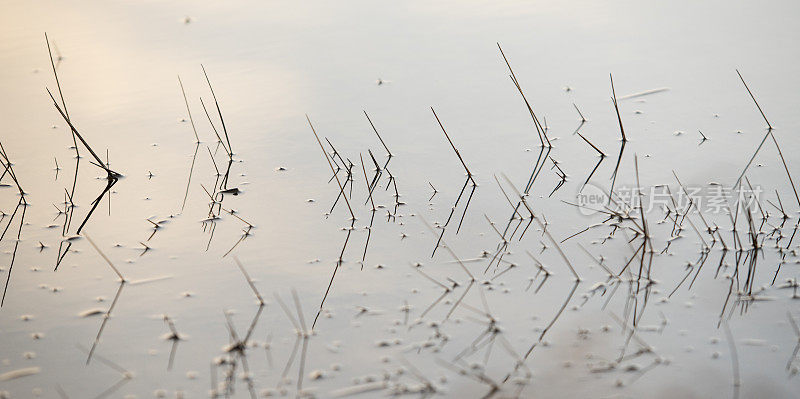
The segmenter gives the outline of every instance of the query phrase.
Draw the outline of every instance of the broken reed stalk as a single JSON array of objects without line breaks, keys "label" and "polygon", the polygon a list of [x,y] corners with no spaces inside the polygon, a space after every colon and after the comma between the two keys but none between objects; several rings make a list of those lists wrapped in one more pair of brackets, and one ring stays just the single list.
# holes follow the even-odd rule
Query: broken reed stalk
[{"label": "broken reed stalk", "polygon": [[789,218],[788,213],[787,215],[783,207],[782,202],[777,189],[775,189],[775,193],[777,198],[778,204],[779,205],[776,205],[769,200],[766,200],[766,202],[773,206],[775,208],[779,211],[780,211],[784,220]]},{"label": "broken reed stalk", "polygon": [[203,100],[201,96],[199,99],[201,103],[201,105],[214,132],[218,140],[218,144],[221,144],[224,149],[225,149],[226,153],[230,154],[231,152],[222,140],[221,136],[219,135],[218,131],[211,118],[209,112],[208,112]]},{"label": "broken reed stalk", "polygon": [[610,276],[608,277],[620,281],[618,280],[622,280],[610,270],[606,265],[599,261],[583,246],[579,243],[578,242],[578,247],[597,264]]},{"label": "broken reed stalk", "polygon": [[0,143],[0,157],[2,157],[3,162],[1,162],[5,168],[4,174],[2,175],[8,174],[14,182],[15,185],[18,190],[20,197],[20,201],[26,205],[27,205],[27,201],[25,199],[26,193],[22,188],[13,169],[13,165],[8,156],[1,141]]},{"label": "broken reed stalk", "polygon": [[171,332],[171,334],[170,338],[173,339],[179,339],[179,334],[176,329],[173,321],[169,316],[165,314],[163,317],[163,319],[168,326]]},{"label": "broken reed stalk", "polygon": [[579,114],[581,118],[581,121],[582,123],[587,121],[587,120],[581,112],[575,103],[573,103],[573,105],[576,110]]},{"label": "broken reed stalk", "polygon": [[[497,43],[498,48],[509,70],[510,74],[509,76],[523,99],[531,117],[540,140],[540,146],[551,148],[552,146],[549,139],[546,134],[547,129],[542,127],[524,93],[512,68],[499,43]],[[544,144],[546,140],[547,144]]]},{"label": "broken reed stalk", "polygon": [[172,320],[169,316],[165,314],[163,318],[165,322],[168,326],[170,330],[170,334],[165,339],[172,341],[172,344],[168,361],[167,371],[171,371],[173,366],[177,348],[179,342],[182,338],[177,331]]},{"label": "broken reed stalk", "polygon": [[113,264],[109,259],[99,248],[90,237],[88,233],[84,232],[83,236],[87,239],[92,246],[98,253],[106,262],[118,276],[123,283],[127,281],[120,272]]},{"label": "broken reed stalk", "polygon": [[56,108],[67,123],[70,127],[72,131],[75,135],[83,144],[95,159],[97,161],[96,165],[104,169],[108,174],[110,178],[117,178],[121,175],[107,167],[101,159],[92,149],[85,140],[80,134],[74,126],[70,120],[70,119],[64,112],[58,104],[50,90],[46,89]]},{"label": "broken reed stalk", "polygon": [[258,300],[260,305],[265,305],[263,298],[260,293],[257,289],[252,279],[247,272],[244,267],[239,260],[238,257],[234,256],[234,261],[245,277],[248,284],[254,293]]},{"label": "broken reed stalk", "polygon": [[196,128],[188,102],[184,88],[180,77],[178,74],[178,79],[179,83],[185,103],[187,111],[193,131],[196,138],[196,143],[200,143],[199,137],[197,133]]},{"label": "broken reed stalk", "polygon": [[627,142],[627,139],[624,130],[619,110],[615,93],[615,90],[613,80],[613,76],[610,74],[611,85],[612,89],[612,101],[616,112],[621,133],[623,142]]},{"label": "broken reed stalk", "polygon": [[444,134],[463,166],[465,170],[470,181],[476,186],[475,180],[474,182],[473,176],[462,157],[459,151],[454,144],[444,127],[438,116],[432,106],[430,111],[432,111],[438,123]]},{"label": "broken reed stalk", "polygon": [[597,147],[587,139],[581,134],[578,132],[575,133],[580,137],[595,150],[598,152],[601,157],[606,157],[606,154]]},{"label": "broken reed stalk", "polygon": [[770,123],[766,117],[762,109],[755,98],[752,92],[749,88],[738,69],[736,69],[737,74],[754,102],[763,118],[767,124],[769,131],[773,129]]},{"label": "broken reed stalk", "polygon": [[[513,220],[514,215],[518,216],[521,222],[525,218],[519,211],[519,203],[515,206],[502,186],[496,174],[493,176],[501,192],[511,208],[513,209],[513,213],[510,219]],[[501,236],[505,237],[505,233]],[[507,225],[506,232],[508,228]]]},{"label": "broken reed stalk", "polygon": [[536,162],[532,170],[527,183],[525,189],[522,193],[529,194],[532,187],[539,175],[545,165],[546,161],[549,157],[550,152],[552,151],[552,147],[541,147]]},{"label": "broken reed stalk", "polygon": [[[216,172],[216,176],[218,177],[221,176],[220,170],[219,169],[217,165],[213,154],[211,151],[209,146],[206,146]],[[214,189],[216,190],[216,183]]]},{"label": "broken reed stalk", "polygon": [[[471,190],[469,195],[457,228],[456,235],[460,232],[465,216],[472,198],[476,190],[477,186],[472,174],[462,157],[459,151],[454,144],[449,135],[446,131],[441,121],[432,106],[431,110],[450,145],[459,159],[466,172],[467,176],[460,192],[451,210],[444,227],[448,226],[468,184],[471,182]],[[435,247],[432,253],[431,257],[433,257],[446,230],[443,228]]]},{"label": "broken reed stalk", "polygon": [[305,116],[319,145],[322,151],[326,161],[329,165],[330,168],[333,173],[338,186],[347,206],[352,219],[355,219],[355,216],[348,199],[346,195],[344,195],[344,189],[342,184],[339,179],[337,174],[325,149],[308,115]]},{"label": "broken reed stalk", "polygon": [[[609,194],[613,193],[616,180],[619,170],[623,156],[625,147],[627,141],[623,140],[621,142],[620,149],[617,161],[611,178],[612,182],[610,187]],[[610,194],[609,197],[610,199]]]},{"label": "broken reed stalk", "polygon": [[[50,42],[48,38],[46,31],[45,33],[45,37],[48,49],[48,52],[52,68],[56,82],[59,94],[62,104],[65,113],[68,119],[69,116],[61,88],[56,69],[56,67],[53,61],[52,52],[50,48]],[[71,132],[76,153],[76,157],[80,157],[75,134],[74,132]]]},{"label": "broken reed stalk", "polygon": [[390,158],[394,156],[393,155],[386,144],[383,139],[380,135],[377,130],[366,111],[364,110],[363,109],[364,114],[369,122],[373,130],[379,139],[381,143],[386,150],[387,154]]},{"label": "broken reed stalk", "polygon": [[205,69],[201,63],[201,67],[208,84],[217,109],[220,120],[223,130],[227,144],[229,158],[233,156],[233,153],[226,127],[220,108],[220,107],[211,84]]}]

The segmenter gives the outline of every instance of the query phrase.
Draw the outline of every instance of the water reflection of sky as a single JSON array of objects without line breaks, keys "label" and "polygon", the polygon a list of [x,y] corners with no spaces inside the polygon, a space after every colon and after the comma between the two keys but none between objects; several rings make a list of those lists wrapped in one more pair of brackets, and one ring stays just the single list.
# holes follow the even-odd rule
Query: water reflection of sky
[{"label": "water reflection of sky", "polygon": [[[364,272],[358,264],[370,213],[358,179],[355,204],[358,228],[326,307],[332,310],[311,340],[306,373],[324,369],[327,378],[305,382],[322,396],[399,366],[403,356],[437,380],[449,395],[473,394],[482,387],[435,364],[436,354],[408,349],[429,339],[432,329],[393,326],[406,300],[418,314],[441,293],[407,265],[422,261],[435,278],[465,278],[444,252],[429,260],[434,238],[411,214],[442,222],[465,177],[428,109],[433,105],[480,183],[461,233],[445,237],[462,258],[474,258],[498,244],[482,213],[500,224],[510,211],[491,175],[505,173],[515,182],[525,182],[538,152],[536,135],[495,46],[500,41],[530,101],[546,120],[557,148],[552,153],[570,176],[560,195],[570,199],[597,162],[593,150],[572,134],[580,120],[571,104],[576,103],[589,121],[580,131],[609,155],[593,180],[608,186],[619,146],[616,117],[609,99],[608,73],[613,71],[618,96],[664,87],[669,91],[619,102],[630,138],[618,184],[633,185],[633,155],[638,154],[643,184],[674,183],[673,169],[686,184],[732,183],[763,136],[763,123],[733,70],[739,68],[757,94],[791,167],[800,143],[792,133],[798,126],[794,105],[800,82],[794,72],[797,7],[789,1],[772,4],[598,2],[458,2],[245,3],[143,2],[7,2],[0,17],[0,136],[31,202],[6,305],[0,313],[0,374],[24,367],[42,367],[39,374],[2,383],[18,398],[40,387],[48,398],[58,383],[73,397],[94,396],[119,379],[117,372],[96,362],[84,368],[85,354],[75,345],[90,346],[102,319],[78,317],[83,310],[106,309],[116,292],[115,277],[85,240],[78,240],[57,274],[52,272],[61,230],[49,228],[74,172],[70,137],[43,88],[54,87],[43,36],[46,30],[64,57],[58,71],[74,124],[125,177],[114,187],[110,207],[105,200],[85,229],[130,280],[166,279],[126,286],[102,336],[98,352],[136,374],[119,392],[148,396],[158,389],[205,395],[209,386],[208,365],[228,341],[223,310],[237,310],[232,320],[241,332],[258,309],[242,275],[224,254],[241,236],[240,223],[230,217],[218,225],[212,245],[200,221],[207,216],[207,198],[199,184],[213,185],[214,170],[204,143],[199,149],[185,213],[179,214],[195,147],[177,82],[180,73],[203,142],[214,142],[198,98],[211,99],[199,65],[206,67],[221,103],[238,161],[232,165],[231,181],[243,191],[225,203],[257,227],[236,250],[269,303],[259,321],[255,340],[263,344],[271,332],[275,367],[271,369],[261,347],[254,350],[252,365],[260,389],[272,388],[294,344],[294,333],[272,294],[289,299],[291,286],[298,290],[308,320],[314,314],[343,241],[347,212],[340,207],[326,220],[325,215],[337,192],[303,115],[309,113],[318,132],[354,161],[369,148],[380,158],[384,151],[361,114],[366,109],[396,157],[391,166],[406,205],[399,225],[377,218]],[[575,395],[727,395],[730,390],[730,360],[724,333],[715,326],[728,281],[712,279],[721,253],[713,251],[693,291],[680,290],[668,303],[654,305],[644,325],[659,325],[662,311],[670,322],[665,331],[641,334],[667,361],[623,390],[614,387],[618,379],[627,384],[636,373],[589,373],[585,366],[616,357],[624,338],[596,299],[573,311],[602,272],[574,246],[568,254],[587,280],[528,366],[535,372],[529,392],[571,392]],[[742,366],[742,396],[788,396],[798,383],[783,370],[795,341],[784,312],[796,310],[787,290],[771,290],[772,301],[755,303],[747,314],[731,320]],[[536,296],[524,291],[533,269],[524,269],[487,295],[515,349],[524,352],[561,305],[570,287],[569,273],[552,249],[540,256],[556,275]],[[558,180],[547,165],[531,202],[547,216],[554,236],[564,238],[592,221],[548,195]],[[686,262],[696,261],[697,237],[688,228],[674,255],[657,259],[662,298],[681,280]],[[767,147],[747,176],[756,184],[777,190],[788,208],[793,196],[773,147]],[[81,164],[76,202],[81,216],[104,185],[103,173],[85,160]],[[442,355],[448,359],[481,332],[465,311]],[[168,330],[160,316],[167,312],[190,338],[179,343],[173,371],[165,372],[171,344],[160,339]],[[590,245],[599,235],[582,240],[592,253],[619,261],[630,253],[622,239],[609,246]],[[538,253],[540,237],[529,236],[508,259],[525,263],[524,248]],[[765,256],[757,285],[768,285],[778,259]],[[0,209],[6,212],[18,201],[12,188],[2,188]],[[146,244],[153,248],[142,256],[142,244],[153,231],[146,219],[168,222]],[[507,370],[510,359],[497,354],[487,369]],[[391,206],[393,199],[381,186],[375,201]],[[12,250],[4,240],[1,266],[6,269]],[[698,148],[698,128],[712,139]],[[793,277],[795,258],[791,258],[783,278]],[[360,305],[377,312],[356,317]],[[679,388],[664,381],[697,381]],[[431,203],[429,181],[440,191]],[[591,330],[588,340],[576,333],[582,327]],[[467,263],[476,274],[486,263]],[[379,341],[402,342],[383,349]],[[56,180],[54,156],[62,169]],[[711,216],[722,227],[727,217]]]}]

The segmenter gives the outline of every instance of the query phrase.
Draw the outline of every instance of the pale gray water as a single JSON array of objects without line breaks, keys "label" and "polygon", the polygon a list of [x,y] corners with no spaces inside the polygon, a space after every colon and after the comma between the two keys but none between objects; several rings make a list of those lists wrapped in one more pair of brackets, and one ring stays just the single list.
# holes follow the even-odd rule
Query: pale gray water
[{"label": "pale gray water", "polygon": [[[635,187],[634,154],[638,156],[642,187],[668,183],[676,193],[673,169],[686,186],[732,185],[764,136],[765,124],[734,71],[740,69],[773,126],[790,170],[798,179],[797,98],[797,6],[791,2],[735,4],[728,2],[615,3],[463,2],[316,2],[300,4],[158,2],[6,2],[0,15],[0,137],[29,203],[5,303],[0,313],[0,374],[39,367],[37,374],[0,381],[0,390],[12,397],[58,397],[57,385],[71,398],[96,397],[123,377],[96,356],[87,367],[85,348],[91,347],[104,316],[80,317],[82,311],[107,310],[118,289],[117,277],[85,238],[77,239],[55,273],[63,221],[52,204],[62,208],[76,168],[71,135],[43,88],[56,89],[44,39],[45,30],[64,57],[57,69],[72,121],[103,159],[108,148],[112,168],[126,176],[114,185],[110,205],[105,197],[84,229],[131,283],[125,285],[94,353],[133,373],[111,396],[209,397],[209,367],[230,341],[223,311],[231,310],[238,335],[243,335],[259,306],[231,256],[239,257],[267,302],[246,352],[255,392],[295,396],[299,358],[288,371],[289,380],[276,390],[297,335],[273,295],[278,293],[293,311],[291,288],[297,289],[307,324],[314,318],[345,238],[349,215],[342,203],[326,218],[338,190],[304,115],[309,114],[317,130],[356,164],[352,205],[359,219],[308,348],[303,387],[319,397],[331,397],[388,373],[409,386],[421,383],[411,368],[419,369],[443,397],[483,397],[490,388],[444,366],[482,334],[481,315],[460,306],[437,336],[428,323],[442,321],[469,280],[442,247],[430,258],[436,239],[413,214],[443,224],[464,180],[464,171],[428,108],[433,105],[479,184],[458,236],[454,230],[463,210],[462,201],[444,239],[465,261],[495,250],[499,239],[482,215],[503,227],[512,211],[493,178],[504,173],[522,190],[539,153],[538,138],[495,44],[500,42],[539,118],[545,117],[555,149],[550,153],[570,179],[548,199],[559,180],[547,161],[528,200],[549,222],[547,230],[559,241],[604,218],[584,215],[570,204],[599,158],[574,132],[580,121],[573,102],[589,120],[579,131],[608,155],[592,177],[593,185],[608,189],[621,142],[607,74],[612,72],[628,139],[615,187]],[[582,297],[606,274],[577,247],[579,243],[617,272],[632,254],[622,235],[600,245],[610,228],[597,229],[561,244],[583,280],[563,313],[525,363],[533,374],[519,393],[512,377],[496,397],[734,396],[730,350],[718,318],[730,284],[728,267],[714,277],[722,252],[717,242],[691,290],[686,281],[668,301],[661,302],[685,276],[685,263],[698,261],[701,241],[688,224],[682,236],[652,262],[656,287],[637,333],[656,352],[625,361],[609,372],[591,372],[618,357],[626,339],[611,315],[625,312],[625,286],[603,310],[606,296]],[[792,397],[800,385],[786,365],[797,340],[785,312],[800,318],[791,289],[776,288],[797,274],[797,256],[788,252],[775,286],[770,286],[779,257],[767,238],[753,285],[768,287],[746,313],[734,312],[729,321],[738,348],[742,397]],[[514,239],[505,258],[520,266],[467,294],[465,304],[483,310],[480,288],[514,352],[523,355],[557,313],[572,287],[570,270],[534,223],[521,242]],[[213,104],[199,64],[206,67],[220,103],[235,154],[228,185],[243,190],[223,202],[256,228],[224,259],[247,225],[224,214],[211,240],[201,221],[208,216],[208,199],[201,186],[214,187],[215,173],[206,146],[215,151],[216,141],[198,99]],[[387,222],[386,209],[377,211],[363,272],[360,264],[370,213],[359,157],[370,149],[382,164],[385,152],[362,113],[365,108],[395,157],[390,162],[403,203],[394,222]],[[790,216],[781,245],[786,247],[800,210],[771,139],[746,173],[753,185],[764,189],[762,203],[775,227],[781,223],[774,189]],[[83,148],[71,235],[106,183]],[[411,329],[403,323],[406,300],[412,325],[443,290],[410,268],[416,261],[437,281],[457,280],[461,285]],[[201,140],[185,210],[180,213],[195,146],[176,75],[181,74]],[[486,375],[499,383],[516,362],[497,340],[485,365]],[[665,247],[671,228],[660,209],[647,213],[657,253]],[[526,288],[537,270],[524,251],[529,250],[554,273],[537,294]],[[2,242],[1,276],[5,282],[15,243],[18,215]],[[19,200],[13,182],[3,177],[0,210],[10,215]],[[171,371],[167,370],[171,347],[163,314],[168,314],[181,334]],[[482,274],[490,259],[465,263],[479,282],[493,278],[502,268]],[[733,247],[727,214],[705,213]],[[374,200],[392,210],[394,202],[384,174]],[[246,380],[237,379],[232,397],[249,397]],[[485,347],[463,363],[484,365]],[[623,96],[661,88],[667,91],[629,99]],[[625,367],[647,368],[657,358],[659,364],[642,375]],[[155,234],[148,220],[167,221]],[[271,335],[271,365],[263,347]],[[689,216],[708,240],[698,215]],[[390,394],[387,390],[361,394],[365,398]],[[221,168],[227,159],[220,148],[216,158]],[[699,129],[711,139],[700,146]],[[431,201],[430,182],[440,191]],[[739,232],[748,227],[740,213]],[[724,261],[735,266],[733,250]]]}]

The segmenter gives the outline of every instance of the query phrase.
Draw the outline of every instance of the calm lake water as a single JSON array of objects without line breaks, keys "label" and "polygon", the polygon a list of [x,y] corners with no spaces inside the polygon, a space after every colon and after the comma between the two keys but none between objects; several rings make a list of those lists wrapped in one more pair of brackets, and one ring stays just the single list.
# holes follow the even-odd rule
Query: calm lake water
[{"label": "calm lake water", "polygon": [[[0,279],[8,282],[0,315],[0,397],[377,397],[395,395],[435,397],[795,397],[800,385],[795,348],[800,338],[790,320],[800,320],[796,294],[799,202],[786,170],[800,184],[799,97],[797,3],[788,1],[766,3],[593,1],[289,2],[8,1],[0,13],[0,141],[11,165],[0,186]],[[72,133],[45,89],[63,106],[48,58],[47,31],[70,121],[105,165],[123,176],[103,195],[108,176],[81,142],[77,166]],[[634,203],[623,220],[573,204],[601,208],[613,184],[615,204],[636,202],[640,186],[649,239],[641,237],[642,214]],[[499,50],[498,41],[553,148],[544,148]],[[309,116],[345,190],[346,202],[305,116]],[[774,130],[772,134],[735,70],[739,69]],[[623,148],[609,78],[611,72],[626,140]],[[200,144],[196,141],[177,76],[181,79]],[[536,176],[523,205],[518,198],[532,174]],[[733,187],[744,189],[745,201],[727,197]],[[203,66],[224,117],[225,134]],[[459,156],[443,133],[430,107],[435,110]],[[372,212],[367,181],[374,181]],[[263,300],[261,307],[247,276]]]}]

